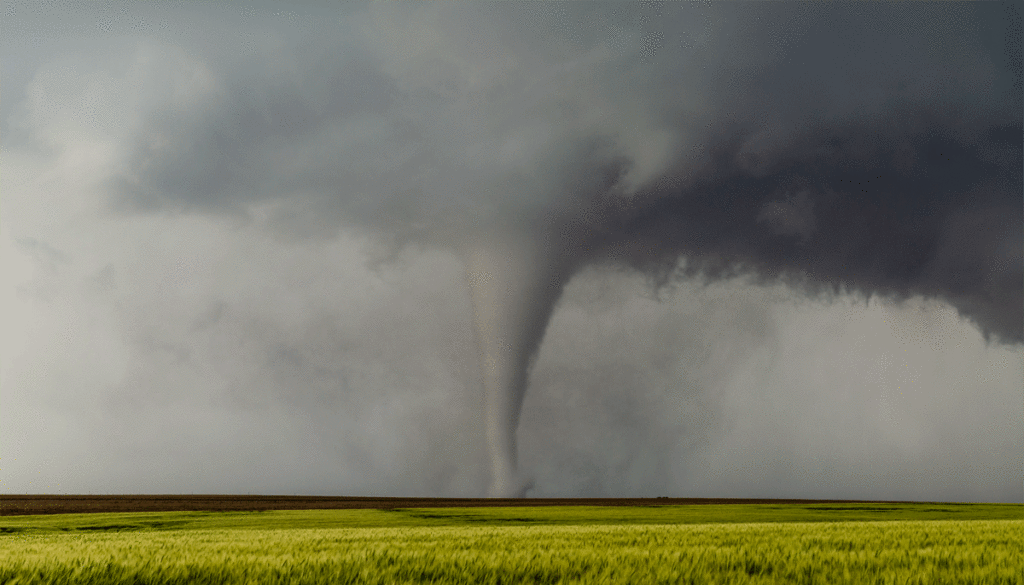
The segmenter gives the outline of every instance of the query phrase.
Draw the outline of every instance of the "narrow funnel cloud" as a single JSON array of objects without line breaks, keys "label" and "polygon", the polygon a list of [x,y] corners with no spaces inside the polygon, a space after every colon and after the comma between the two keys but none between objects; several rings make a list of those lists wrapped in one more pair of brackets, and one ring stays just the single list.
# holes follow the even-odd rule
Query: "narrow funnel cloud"
[{"label": "narrow funnel cloud", "polygon": [[516,432],[532,365],[552,312],[571,270],[565,257],[552,252],[540,238],[531,239],[518,234],[480,241],[465,254],[467,282],[472,299],[476,342],[478,347],[485,400],[486,435],[491,465],[490,497],[523,497],[532,484],[532,480],[519,474],[517,467]]}]

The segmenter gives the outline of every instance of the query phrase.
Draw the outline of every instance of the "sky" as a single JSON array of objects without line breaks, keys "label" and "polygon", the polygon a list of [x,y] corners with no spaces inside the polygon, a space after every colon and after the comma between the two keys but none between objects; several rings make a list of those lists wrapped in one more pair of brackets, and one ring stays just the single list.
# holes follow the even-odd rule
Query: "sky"
[{"label": "sky", "polygon": [[1013,2],[880,4],[742,3],[315,3],[9,2],[0,23],[0,249],[4,322],[0,352],[0,493],[191,493],[385,496],[712,497],[1024,502],[1024,234],[1020,6]]}]

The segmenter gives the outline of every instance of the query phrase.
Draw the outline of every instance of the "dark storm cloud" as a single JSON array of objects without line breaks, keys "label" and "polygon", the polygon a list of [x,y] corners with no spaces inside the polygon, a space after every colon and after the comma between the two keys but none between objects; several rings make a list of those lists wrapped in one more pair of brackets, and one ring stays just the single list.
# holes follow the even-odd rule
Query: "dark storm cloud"
[{"label": "dark storm cloud", "polygon": [[[1019,126],[982,127],[976,142],[934,135],[941,122],[930,121],[911,131],[899,129],[903,116],[894,115],[875,124],[820,128],[772,150],[773,162],[753,174],[742,166],[744,138],[716,146],[710,158],[718,162],[707,175],[698,175],[691,187],[648,198],[657,202],[647,206],[609,232],[610,249],[630,263],[643,268],[672,270],[680,254],[691,261],[682,272],[692,274],[698,270],[727,274],[734,265],[754,270],[768,280],[782,274],[808,276],[808,288],[820,292],[845,290],[901,298],[917,295],[945,299],[980,326],[984,334],[1008,342],[1022,342],[1021,182]],[[1018,135],[1013,145],[1004,145],[988,138],[997,132]]]},{"label": "dark storm cloud", "polygon": [[111,179],[120,209],[247,213],[253,204],[271,203],[270,221],[280,229],[310,234],[352,224],[394,241],[418,240],[461,248],[465,239],[494,228],[544,232],[580,263],[610,257],[665,277],[684,256],[687,275],[699,270],[715,276],[751,270],[766,278],[807,279],[808,290],[853,290],[902,298],[918,293],[947,300],[999,341],[1022,342],[1022,216],[1020,59],[1004,16],[1016,7],[992,3],[975,5],[725,5],[564,6],[526,9],[521,5],[378,7],[336,25],[338,32],[285,43],[273,58],[218,58],[217,83],[188,101],[156,104],[128,153],[125,172]]}]

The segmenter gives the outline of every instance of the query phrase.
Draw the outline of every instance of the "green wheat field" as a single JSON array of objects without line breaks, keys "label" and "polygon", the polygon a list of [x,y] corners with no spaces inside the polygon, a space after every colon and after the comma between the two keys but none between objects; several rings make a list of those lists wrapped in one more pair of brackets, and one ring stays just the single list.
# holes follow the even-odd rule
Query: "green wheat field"
[{"label": "green wheat field", "polygon": [[635,507],[545,507],[239,512],[177,512],[51,515],[0,517],[0,584],[134,584],[491,583],[691,583],[1024,584],[1024,506],[1017,504],[850,504],[755,505],[751,504]]}]

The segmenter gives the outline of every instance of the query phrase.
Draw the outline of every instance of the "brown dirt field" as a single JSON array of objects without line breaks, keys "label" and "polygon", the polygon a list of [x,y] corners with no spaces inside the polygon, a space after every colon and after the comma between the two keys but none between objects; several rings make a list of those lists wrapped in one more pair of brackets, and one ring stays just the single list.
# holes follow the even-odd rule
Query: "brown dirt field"
[{"label": "brown dirt field", "polygon": [[717,499],[687,498],[533,498],[511,499],[485,498],[423,498],[377,497],[279,496],[206,495],[1,495],[0,500],[0,516],[22,515],[79,513],[174,511],[252,511],[275,510],[433,508],[454,507],[527,506],[641,506],[731,504],[792,504],[865,502],[857,500]]}]

